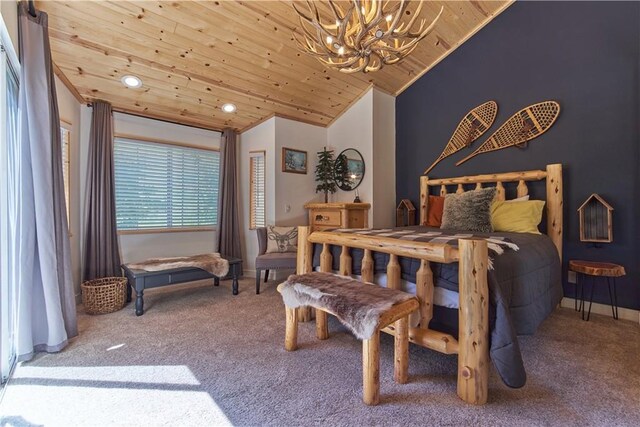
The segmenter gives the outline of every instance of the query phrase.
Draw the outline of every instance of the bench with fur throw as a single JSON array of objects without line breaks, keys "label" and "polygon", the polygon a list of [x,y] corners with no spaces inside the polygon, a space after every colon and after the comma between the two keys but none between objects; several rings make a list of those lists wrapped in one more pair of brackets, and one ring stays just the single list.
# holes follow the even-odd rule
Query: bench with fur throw
[{"label": "bench with fur throw", "polygon": [[287,307],[292,308],[303,306],[312,306],[333,314],[361,340],[369,339],[375,332],[382,315],[390,309],[395,304],[416,298],[412,295],[401,291],[364,283],[349,277],[328,273],[315,272],[302,275],[291,275],[286,282],[282,283],[278,288]]},{"label": "bench with fur throw", "polygon": [[285,349],[293,352],[297,347],[297,307],[309,306],[316,308],[316,333],[319,340],[328,338],[327,314],[333,314],[363,342],[363,401],[368,405],[376,405],[379,401],[380,378],[379,361],[380,330],[394,323],[394,380],[402,384],[408,381],[408,318],[410,313],[418,309],[418,301],[413,295],[397,290],[385,288],[355,280],[349,277],[322,272],[315,272],[306,274],[290,276],[287,281],[278,286],[278,291],[282,294],[286,310]]},{"label": "bench with fur throw", "polygon": [[179,268],[192,267],[199,268],[215,276],[220,277],[226,276],[229,270],[229,262],[225,259],[221,257],[219,253],[208,253],[191,256],[151,259],[141,262],[125,264],[130,269],[135,269],[149,271],[159,271]]}]

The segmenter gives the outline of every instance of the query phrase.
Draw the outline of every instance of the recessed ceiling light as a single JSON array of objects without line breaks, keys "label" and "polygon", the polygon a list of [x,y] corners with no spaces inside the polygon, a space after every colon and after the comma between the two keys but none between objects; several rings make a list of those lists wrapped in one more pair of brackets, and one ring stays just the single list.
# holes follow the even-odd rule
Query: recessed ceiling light
[{"label": "recessed ceiling light", "polygon": [[234,104],[230,103],[226,103],[221,107],[222,111],[228,113],[232,113],[236,111],[236,107]]},{"label": "recessed ceiling light", "polygon": [[142,86],[142,82],[141,79],[135,76],[131,75],[127,75],[122,77],[121,81],[126,87],[133,88],[138,88]]}]

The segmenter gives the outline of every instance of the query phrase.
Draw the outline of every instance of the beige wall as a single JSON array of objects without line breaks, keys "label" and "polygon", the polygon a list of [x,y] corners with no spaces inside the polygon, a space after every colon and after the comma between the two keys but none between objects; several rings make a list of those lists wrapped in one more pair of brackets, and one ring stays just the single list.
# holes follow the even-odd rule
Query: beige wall
[{"label": "beige wall", "polygon": [[[119,236],[121,255],[123,262],[132,262],[154,257],[164,257],[188,255],[215,251],[216,232],[205,232],[151,233]],[[181,142],[203,147],[220,148],[220,133],[118,113],[114,113],[114,130],[116,134],[122,134],[134,137],[148,138],[171,142]],[[84,217],[84,203],[86,191],[86,178],[90,128],[92,109],[86,106],[80,106],[80,129],[77,165],[74,169],[78,170],[80,182],[78,193],[72,196],[77,198],[79,205],[78,209],[80,213],[80,226]],[[82,251],[83,236],[80,228],[80,251]],[[60,93],[58,96],[60,104]]]},{"label": "beige wall", "polygon": [[[377,227],[393,226],[395,217],[395,98],[374,89],[366,94],[328,128],[319,127],[283,118],[272,118],[242,134],[240,138],[240,168],[242,229],[245,257],[245,275],[255,274],[255,259],[258,250],[255,231],[249,229],[249,152],[259,150],[266,151],[266,218],[267,224],[288,226],[308,224],[308,214],[303,205],[311,201],[323,201],[323,193],[315,193],[315,169],[317,162],[317,153],[326,146],[337,154],[345,148],[354,148],[362,153],[366,166],[365,176],[361,185],[358,189],[362,200],[373,204],[369,223]],[[308,151],[308,171],[307,175],[282,172],[282,146]],[[330,201],[353,202],[354,191],[346,192],[339,190],[334,195],[330,195]]]},{"label": "beige wall", "polygon": [[373,217],[372,224],[376,227],[388,227],[395,226],[395,213],[396,201],[395,176],[395,97],[373,89],[373,160],[372,164],[373,178],[373,199],[376,203],[372,213]]},{"label": "beige wall", "polygon": [[[327,145],[334,150],[334,158],[338,156],[341,151],[349,148],[353,148],[359,151],[363,157],[365,164],[365,176],[357,189],[362,202],[373,203],[373,148],[372,144],[373,138],[373,91],[370,90],[347,111],[329,126]],[[330,201],[343,202],[353,202],[355,195],[355,191],[343,191],[338,189],[336,193],[330,197]],[[369,215],[369,225],[373,224],[373,214],[371,209]]]},{"label": "beige wall", "polygon": [[[317,164],[317,152],[321,151],[326,144],[327,138],[327,128],[315,126],[283,118],[276,118],[275,159],[276,178],[275,199],[275,224],[284,226],[301,225],[308,223],[308,213],[304,208],[304,204],[313,201],[323,201],[323,195],[315,193],[316,184],[315,179],[315,168]],[[307,151],[307,174],[282,173],[282,147],[284,147]]]},{"label": "beige wall", "polygon": [[[251,276],[255,274],[255,258],[258,252],[257,236],[254,230],[249,229],[249,193],[250,189],[249,176],[250,171],[249,162],[251,151],[266,151],[266,225],[279,225],[283,226],[304,225],[308,223],[307,211],[303,207],[306,202],[320,200],[321,196],[315,193],[314,171],[316,162],[317,152],[321,150],[326,142],[326,128],[311,125],[287,119],[274,117],[242,134],[240,138],[240,210],[242,217],[242,226],[245,274]],[[308,151],[308,174],[282,173],[282,147]]]},{"label": "beige wall", "polygon": [[[255,231],[249,229],[249,155],[251,151],[266,151],[266,224],[287,225],[303,225],[308,223],[307,213],[303,205],[310,201],[322,201],[322,194],[316,194],[314,172],[317,161],[317,154],[325,145],[336,150],[336,154],[346,148],[356,148],[362,153],[366,163],[365,177],[359,189],[362,200],[373,204],[369,223],[379,227],[392,225],[395,200],[395,99],[372,89],[329,127],[324,128],[281,118],[272,118],[242,134],[239,140],[239,209],[242,220],[241,235],[247,276],[255,272],[254,260],[257,254],[257,242]],[[81,227],[84,210],[85,181],[91,116],[91,108],[78,104],[65,87],[57,82],[61,118],[72,123],[71,223],[74,278],[79,284],[82,240]],[[123,263],[154,257],[187,255],[215,250],[216,232],[187,232],[126,235],[119,236]],[[117,134],[188,143],[205,147],[220,147],[220,133],[115,113],[114,126]],[[308,151],[308,171],[306,175],[281,172],[282,146]],[[334,201],[352,201],[355,193],[339,191],[330,198]]]},{"label": "beige wall", "polygon": [[70,243],[72,266],[72,272],[76,293],[80,294],[81,266],[80,259],[81,225],[82,221],[80,204],[82,199],[80,191],[80,183],[83,179],[80,174],[80,139],[82,131],[81,112],[81,105],[61,81],[56,76],[55,81],[60,118],[62,124],[70,130],[70,141],[69,198],[69,221]]},{"label": "beige wall", "polygon": [[[153,257],[167,257],[191,255],[214,251],[216,246],[216,232],[210,231],[194,232],[158,233],[119,235],[122,261],[127,262],[138,261]],[[153,139],[170,142],[185,143],[205,148],[220,148],[220,133],[216,132],[184,126],[118,113],[114,113],[114,129],[115,133],[129,136]]]},{"label": "beige wall", "polygon": [[[362,154],[365,162],[365,176],[358,189],[361,201],[371,203],[372,207],[369,213],[369,224],[374,227],[386,227],[393,226],[395,222],[394,212],[395,206],[395,98],[372,88],[357,102],[328,128],[328,136],[327,145],[335,150],[335,157],[345,148],[354,148]],[[339,191],[330,199],[334,201],[353,202],[355,191]]]},{"label": "beige wall", "polygon": [[275,149],[275,118],[272,118],[240,135],[239,166],[239,209],[242,220],[241,237],[243,244],[243,265],[245,275],[253,276],[255,272],[255,258],[258,252],[257,233],[249,228],[249,200],[250,183],[249,179],[250,169],[250,151],[265,151],[265,218],[267,224],[275,224],[275,195],[276,181],[275,160],[276,156]]},{"label": "beige wall", "polygon": [[17,2],[13,0],[0,0],[0,15],[7,29],[14,48],[18,54],[19,43],[18,45],[18,33]]}]

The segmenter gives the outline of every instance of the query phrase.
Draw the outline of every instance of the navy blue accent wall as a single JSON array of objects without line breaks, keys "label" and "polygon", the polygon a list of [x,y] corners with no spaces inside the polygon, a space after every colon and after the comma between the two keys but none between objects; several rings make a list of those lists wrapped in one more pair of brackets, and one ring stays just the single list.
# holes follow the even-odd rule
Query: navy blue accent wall
[{"label": "navy blue accent wall", "polygon": [[[398,200],[409,197],[418,207],[419,195],[419,177],[441,152],[461,118],[470,109],[488,100],[497,100],[499,111],[494,127],[472,146],[477,147],[511,115],[525,106],[544,100],[557,100],[561,106],[561,112],[557,122],[547,133],[529,143],[528,149],[510,148],[477,156],[458,168],[453,164],[472,152],[468,148],[442,161],[428,174],[433,178],[545,168],[545,164],[560,163],[564,164],[564,282],[569,258],[619,262],[627,268],[628,276],[618,282],[618,298],[621,306],[638,309],[640,305],[640,195],[639,148],[640,130],[640,2],[517,2],[509,8],[399,96],[396,101],[396,187]],[[591,193],[598,193],[614,207],[614,243],[595,248],[580,242],[577,209]],[[609,297],[605,286],[596,290],[594,301],[609,303]],[[539,185],[532,190],[533,197],[544,198],[544,188]],[[565,295],[573,296],[574,286],[565,282]]]}]

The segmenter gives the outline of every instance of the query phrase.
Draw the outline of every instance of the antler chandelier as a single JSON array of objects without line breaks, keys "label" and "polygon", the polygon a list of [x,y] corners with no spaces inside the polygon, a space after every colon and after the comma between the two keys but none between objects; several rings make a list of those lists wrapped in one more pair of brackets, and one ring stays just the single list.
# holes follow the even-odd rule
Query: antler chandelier
[{"label": "antler chandelier", "polygon": [[[300,10],[294,0],[292,4],[300,19],[302,34],[294,32],[294,37],[302,51],[315,57],[325,65],[346,73],[378,71],[385,65],[399,62],[413,51],[421,40],[425,38],[434,28],[443,11],[443,7],[429,26],[423,17],[416,26],[425,0],[411,2],[407,0],[392,1],[374,0],[351,0],[346,10],[332,0],[327,1],[329,8],[333,14],[332,18],[322,18],[315,1],[306,0],[308,11]],[[409,3],[418,4],[412,14],[409,8]]]}]

